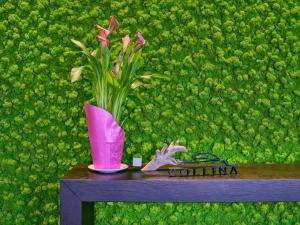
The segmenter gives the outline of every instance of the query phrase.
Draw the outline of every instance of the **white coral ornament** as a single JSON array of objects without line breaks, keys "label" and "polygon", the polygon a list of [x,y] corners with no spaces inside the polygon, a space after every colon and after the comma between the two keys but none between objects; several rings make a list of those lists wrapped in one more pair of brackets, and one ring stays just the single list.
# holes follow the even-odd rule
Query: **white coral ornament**
[{"label": "white coral ornament", "polygon": [[174,145],[173,142],[168,146],[167,144],[163,146],[164,147],[160,150],[156,150],[156,153],[154,158],[143,168],[142,167],[142,171],[153,171],[158,169],[159,167],[170,164],[173,165],[177,165],[181,163],[181,161],[174,158],[171,156],[173,155],[177,152],[186,152],[188,151],[185,146],[181,146],[180,147],[179,142],[178,139],[175,143]]}]

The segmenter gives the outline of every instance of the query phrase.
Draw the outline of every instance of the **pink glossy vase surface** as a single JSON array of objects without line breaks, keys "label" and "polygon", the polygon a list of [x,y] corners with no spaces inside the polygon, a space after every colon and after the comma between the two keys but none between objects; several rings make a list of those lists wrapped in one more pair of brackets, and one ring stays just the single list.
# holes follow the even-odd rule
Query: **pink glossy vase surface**
[{"label": "pink glossy vase surface", "polygon": [[84,104],[87,122],[88,127],[88,131],[91,148],[92,158],[95,169],[116,169],[120,168],[121,164],[124,142],[125,137],[125,133],[123,129],[119,125],[111,114],[105,110],[101,108],[86,103]]}]

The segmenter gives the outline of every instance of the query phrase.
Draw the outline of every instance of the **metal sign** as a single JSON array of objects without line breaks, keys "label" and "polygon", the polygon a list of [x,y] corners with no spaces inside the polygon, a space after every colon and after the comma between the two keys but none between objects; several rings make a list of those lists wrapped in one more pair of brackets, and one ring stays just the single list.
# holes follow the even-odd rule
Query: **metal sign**
[{"label": "metal sign", "polygon": [[[200,152],[193,155],[191,160],[182,161],[182,167],[173,167],[169,168],[168,172],[170,177],[174,177],[197,176],[206,176],[225,175],[238,174],[237,166],[235,165],[231,165],[225,160],[218,157],[213,153],[209,152]],[[217,163],[215,162],[220,162],[224,164],[220,165],[207,165],[199,166],[199,163]]]}]

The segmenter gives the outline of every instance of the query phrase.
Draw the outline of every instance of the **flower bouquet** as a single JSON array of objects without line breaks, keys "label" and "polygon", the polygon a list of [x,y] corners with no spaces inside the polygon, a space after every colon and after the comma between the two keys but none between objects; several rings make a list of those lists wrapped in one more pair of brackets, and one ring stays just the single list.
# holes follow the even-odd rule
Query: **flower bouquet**
[{"label": "flower bouquet", "polygon": [[72,39],[72,42],[80,48],[82,54],[88,59],[88,64],[83,66],[78,67],[71,69],[71,83],[76,81],[80,78],[82,70],[87,70],[87,75],[92,85],[92,90],[93,96],[96,101],[96,106],[86,103],[84,104],[87,121],[89,137],[91,147],[93,164],[96,169],[116,169],[120,168],[125,137],[125,133],[120,124],[122,117],[122,106],[130,91],[139,87],[145,84],[144,80],[148,80],[154,77],[162,77],[156,74],[139,74],[138,72],[141,66],[141,50],[146,43],[141,32],[137,32],[135,42],[127,35],[122,38],[123,44],[119,53],[113,60],[112,57],[109,36],[118,28],[119,24],[117,20],[112,16],[110,16],[108,29],[104,28],[96,23],[95,27],[100,31],[96,38],[99,40],[99,46],[93,50],[89,50],[80,41]]}]

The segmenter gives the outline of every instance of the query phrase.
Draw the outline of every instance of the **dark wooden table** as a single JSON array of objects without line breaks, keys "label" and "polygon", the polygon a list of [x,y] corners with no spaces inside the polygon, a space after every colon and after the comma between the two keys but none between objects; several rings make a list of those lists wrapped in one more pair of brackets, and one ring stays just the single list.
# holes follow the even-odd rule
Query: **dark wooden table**
[{"label": "dark wooden table", "polygon": [[300,165],[241,165],[239,166],[237,175],[216,176],[174,177],[169,177],[168,172],[165,170],[150,172],[142,172],[134,168],[114,174],[100,174],[88,170],[87,165],[78,165],[66,174],[60,181],[60,217],[61,225],[77,225],[81,224],[88,225],[94,224],[94,202],[183,202],[273,202],[282,201],[287,202],[300,201]]}]

